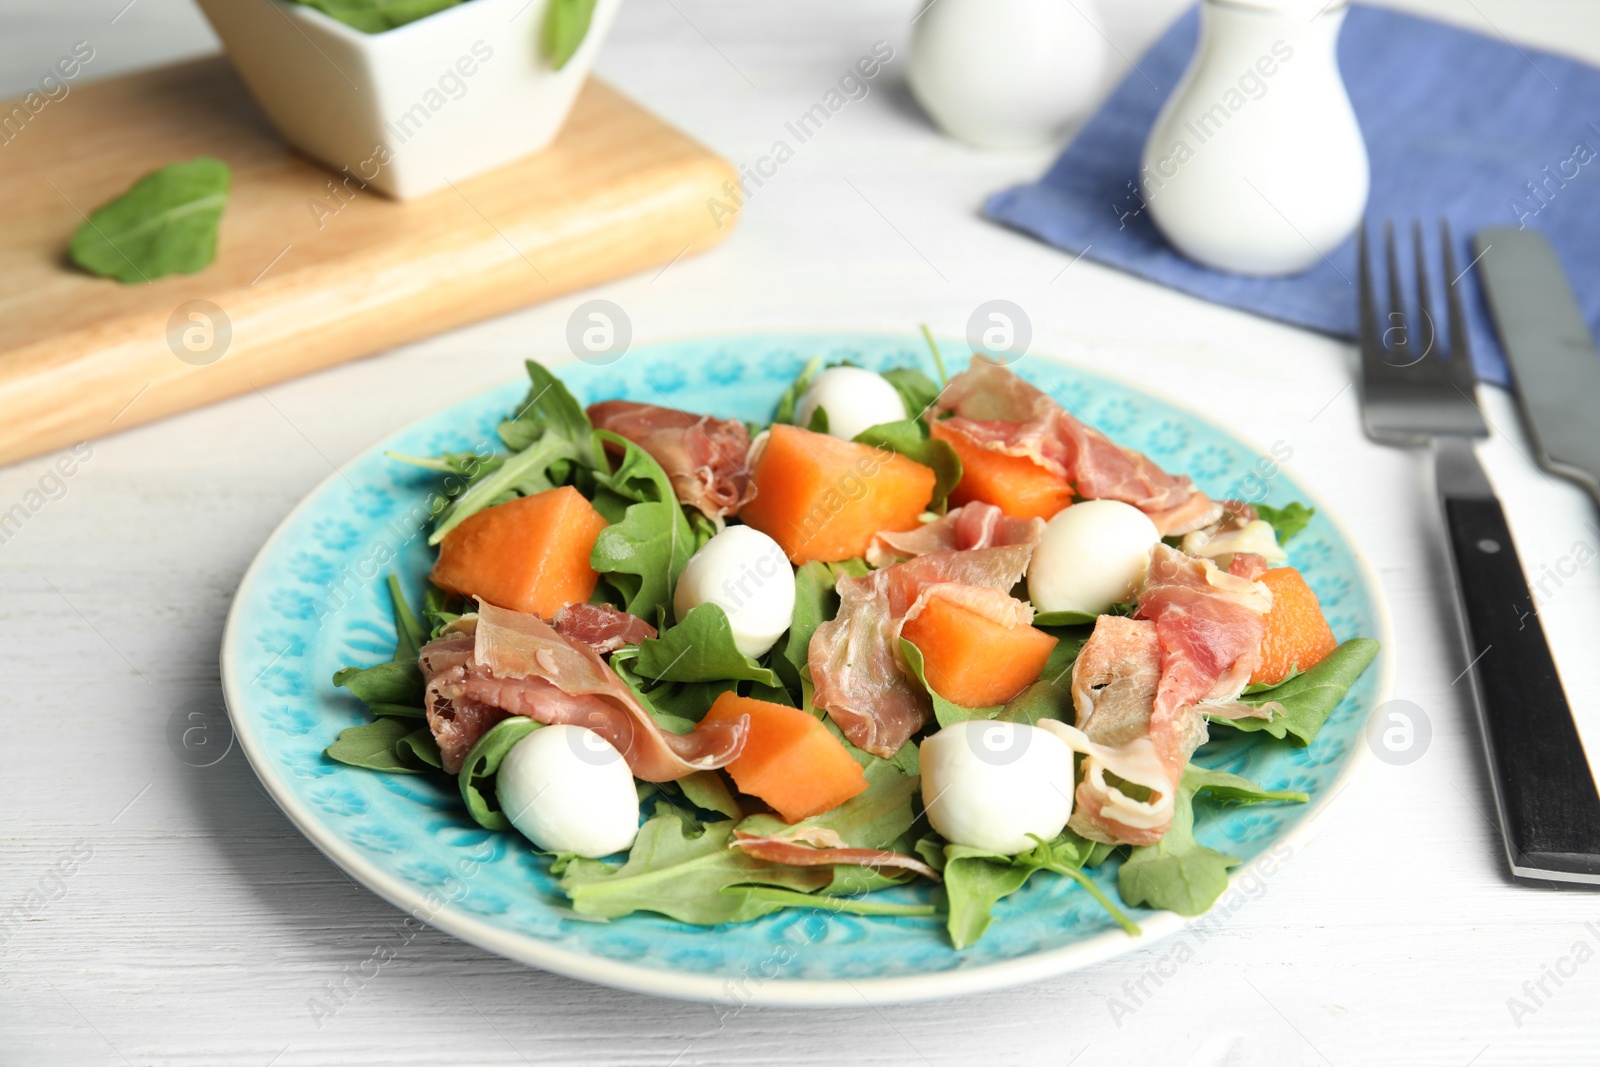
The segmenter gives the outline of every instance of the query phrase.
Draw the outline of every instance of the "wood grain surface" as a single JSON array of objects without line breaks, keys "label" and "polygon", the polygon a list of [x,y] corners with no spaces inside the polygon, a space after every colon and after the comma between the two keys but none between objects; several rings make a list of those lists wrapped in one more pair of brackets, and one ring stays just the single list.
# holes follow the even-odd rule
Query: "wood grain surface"
[{"label": "wood grain surface", "polygon": [[[0,181],[0,463],[181,411],[676,259],[715,243],[725,234],[705,205],[733,173],[728,164],[598,80],[588,82],[563,133],[548,150],[402,204],[294,154],[273,132],[223,59],[208,58],[84,85],[9,142]],[[222,158],[234,171],[216,262],[202,272],[131,285],[89,276],[64,260],[65,241],[85,215],[153,168],[204,153]]]}]

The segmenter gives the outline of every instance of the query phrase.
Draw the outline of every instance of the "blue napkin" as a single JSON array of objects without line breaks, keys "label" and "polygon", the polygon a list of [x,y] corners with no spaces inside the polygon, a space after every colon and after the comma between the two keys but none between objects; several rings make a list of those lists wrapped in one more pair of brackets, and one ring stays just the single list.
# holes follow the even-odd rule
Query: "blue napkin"
[{"label": "blue napkin", "polygon": [[[1342,31],[1337,54],[1368,147],[1373,174],[1367,219],[1430,224],[1447,217],[1457,241],[1458,270],[1473,261],[1469,237],[1483,226],[1525,225],[1543,230],[1555,244],[1591,325],[1600,319],[1600,71],[1573,60],[1389,10],[1354,5]],[[1327,333],[1354,338],[1357,331],[1356,254],[1354,240],[1326,253],[1330,261],[1296,277],[1257,279],[1217,272],[1182,258],[1159,236],[1134,192],[1146,133],[1195,52],[1199,12],[1191,9],[1160,39],[1039,182],[995,194],[985,206],[988,216],[1061,248],[1212,301]],[[1471,340],[1480,378],[1503,386],[1509,381],[1505,361],[1473,272],[1468,270]],[[1440,300],[1440,279],[1434,274],[1433,293]]]}]

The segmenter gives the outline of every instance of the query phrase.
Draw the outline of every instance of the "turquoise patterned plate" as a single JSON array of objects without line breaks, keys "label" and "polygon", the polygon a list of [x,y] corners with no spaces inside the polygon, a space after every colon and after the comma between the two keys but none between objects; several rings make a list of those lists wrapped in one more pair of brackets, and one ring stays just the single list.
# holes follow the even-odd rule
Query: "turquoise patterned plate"
[{"label": "turquoise patterned plate", "polygon": [[[746,924],[705,929],[643,914],[605,923],[582,919],[566,908],[540,858],[515,834],[490,834],[469,820],[455,791],[436,779],[368,772],[329,761],[321,753],[341,729],[367,720],[363,707],[329,681],[339,666],[387,660],[396,643],[383,576],[393,570],[418,592],[432,555],[420,534],[435,476],[384,458],[384,450],[423,456],[493,443],[496,424],[525,394],[525,380],[507,383],[405,428],[328,479],[289,515],[262,549],[240,585],[222,646],[223,683],[235,733],[263,784],[302,832],[349,874],[408,913],[488,950],[572,977],[662,995],[737,1003],[846,1004],[943,997],[1039,979],[1119,954],[1181,929],[1186,921],[1170,913],[1130,910],[1146,932],[1135,940],[1116,928],[1083,890],[1064,878],[1039,877],[997,908],[998,920],[977,945],[955,952],[938,919],[855,917],[795,908]],[[1245,858],[1217,910],[1230,911],[1309,839],[1315,822],[1367,755],[1363,726],[1387,687],[1393,648],[1379,585],[1353,545],[1320,504],[1312,525],[1290,543],[1291,559],[1318,593],[1337,637],[1377,636],[1385,651],[1330,717],[1315,744],[1303,749],[1237,735],[1204,749],[1203,760],[1275,788],[1306,791],[1311,804],[1222,810],[1203,805],[1197,828],[1201,842]],[[582,403],[622,396],[763,422],[789,381],[814,354],[875,368],[930,363],[910,336],[769,334],[688,340],[633,351],[612,367],[565,363],[556,369]],[[1259,449],[1184,409],[1125,384],[1064,364],[1030,356],[1016,369],[1119,442],[1144,451],[1169,470],[1188,473],[1212,496],[1317,503],[1281,466],[1287,447]],[[890,890],[899,899],[931,900],[930,886]],[[1114,894],[1115,863],[1095,875]]]}]

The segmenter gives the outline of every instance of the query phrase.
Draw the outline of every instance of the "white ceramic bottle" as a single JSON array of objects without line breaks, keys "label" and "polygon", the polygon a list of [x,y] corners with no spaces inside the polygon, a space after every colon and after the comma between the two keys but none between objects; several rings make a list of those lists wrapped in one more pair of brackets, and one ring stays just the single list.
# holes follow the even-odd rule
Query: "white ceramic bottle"
[{"label": "white ceramic bottle", "polygon": [[1321,0],[1203,0],[1201,40],[1194,61],[1158,117],[1146,144],[1141,171],[1141,195],[1159,230],[1185,255],[1207,266],[1247,275],[1295,274],[1318,263],[1356,229],[1364,211],[1369,187],[1368,156],[1337,65],[1335,46],[1347,9],[1347,0],[1335,0],[1324,9]]},{"label": "white ceramic bottle", "polygon": [[988,148],[1020,148],[1049,142],[1086,117],[1101,91],[1106,67],[1106,44],[1089,19],[1096,16],[1089,0],[934,0],[919,13],[913,25],[908,74],[911,89],[922,107],[945,132],[971,145]]}]

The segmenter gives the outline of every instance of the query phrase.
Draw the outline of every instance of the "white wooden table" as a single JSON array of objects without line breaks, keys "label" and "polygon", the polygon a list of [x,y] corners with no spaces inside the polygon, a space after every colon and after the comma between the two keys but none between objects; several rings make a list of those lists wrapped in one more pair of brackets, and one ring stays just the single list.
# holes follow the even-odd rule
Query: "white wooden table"
[{"label": "white wooden table", "polygon": [[[27,917],[0,931],[0,1064],[404,1064],[977,1063],[1269,1065],[1591,1063],[1600,1058],[1600,922],[1600,897],[1515,888],[1507,882],[1446,597],[1446,566],[1421,458],[1369,445],[1359,433],[1350,347],[1183,297],[1061,254],[979,220],[983,194],[1041,171],[1050,152],[975,154],[933,134],[900,83],[912,0],[831,0],[792,4],[632,0],[603,55],[601,73],[736,160],[753,161],[877,39],[896,47],[888,76],[840,113],[756,194],[732,240],[712,255],[93,444],[93,454],[0,553],[0,646],[7,650],[0,783],[0,914]],[[1375,561],[1392,603],[1400,661],[1396,695],[1422,707],[1433,731],[1424,757],[1405,767],[1376,763],[1341,800],[1318,839],[1177,964],[1178,940],[1152,944],[1103,966],[1006,992],[951,1002],[810,1012],[751,1008],[721,1023],[710,1007],[608,991],[518,966],[428,929],[334,1016],[317,1025],[307,1002],[394,937],[402,914],[336,871],[277,811],[237,750],[210,768],[180,763],[165,738],[173,708],[218,697],[217,648],[225,611],[244,568],[275,523],[334,466],[409,419],[516,374],[520,357],[565,355],[564,326],[573,306],[596,294],[627,309],[637,342],[761,326],[911,329],[920,320],[957,335],[977,302],[1004,296],[1032,314],[1036,348],[1130,377],[1203,408],[1246,411],[1238,429],[1263,447],[1287,441],[1297,473],[1323,490]],[[186,0],[7,0],[0,37],[0,92],[21,93],[77,39],[92,41],[95,77],[213,49],[214,40]],[[1593,556],[1600,537],[1589,502],[1530,467],[1506,396],[1485,390],[1499,436],[1483,450],[1533,574]],[[1600,630],[1600,567],[1590,562],[1551,588],[1542,608],[1592,750],[1600,743],[1600,688],[1591,664]],[[1468,25],[1600,59],[1600,10],[1582,0],[1437,0],[1426,7]],[[1173,0],[1127,0],[1101,22],[1125,53],[1135,54],[1177,8]],[[0,470],[0,511],[40,486],[49,458]]]}]

